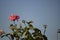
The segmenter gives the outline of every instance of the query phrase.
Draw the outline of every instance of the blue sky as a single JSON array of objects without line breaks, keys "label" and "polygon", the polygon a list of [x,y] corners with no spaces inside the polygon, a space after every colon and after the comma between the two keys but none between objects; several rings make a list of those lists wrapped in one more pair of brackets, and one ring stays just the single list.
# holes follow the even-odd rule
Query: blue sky
[{"label": "blue sky", "polygon": [[[45,24],[49,25],[48,26],[47,29],[46,34],[48,38],[48,40],[57,40],[57,29],[60,28],[60,0],[0,0],[0,29],[2,29],[6,32],[7,32],[11,31],[9,30],[8,29],[9,26],[12,22],[8,19],[9,15],[14,14],[16,14],[20,16],[19,22],[15,22],[17,23],[21,22],[21,20],[25,19],[26,21],[33,20],[34,21],[33,25],[41,30],[42,30],[42,34],[43,32],[43,27],[41,27]],[[2,39],[0,38],[2,40],[4,39]],[[6,39],[6,38],[5,37],[5,39]],[[7,38],[7,40],[8,40],[8,39]]]}]

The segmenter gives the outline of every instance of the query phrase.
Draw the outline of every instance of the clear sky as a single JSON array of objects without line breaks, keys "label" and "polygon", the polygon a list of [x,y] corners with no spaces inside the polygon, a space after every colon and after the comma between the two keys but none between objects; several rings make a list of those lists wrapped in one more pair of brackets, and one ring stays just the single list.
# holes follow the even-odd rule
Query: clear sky
[{"label": "clear sky", "polygon": [[[42,34],[43,32],[43,27],[41,27],[45,24],[49,25],[48,26],[47,29],[46,34],[48,38],[48,40],[57,40],[57,29],[60,28],[60,0],[0,0],[0,29],[2,29],[6,32],[9,32],[11,30],[8,30],[8,28],[10,24],[11,23],[13,23],[8,19],[9,15],[14,14],[14,13],[20,16],[19,22],[24,19],[28,21],[31,20],[35,21],[34,22],[33,25],[41,30],[42,30]],[[5,39],[8,40],[8,38],[4,38],[4,39],[5,40]],[[0,38],[0,40],[4,40],[3,39]],[[17,23],[18,23],[18,22],[17,21]]]}]

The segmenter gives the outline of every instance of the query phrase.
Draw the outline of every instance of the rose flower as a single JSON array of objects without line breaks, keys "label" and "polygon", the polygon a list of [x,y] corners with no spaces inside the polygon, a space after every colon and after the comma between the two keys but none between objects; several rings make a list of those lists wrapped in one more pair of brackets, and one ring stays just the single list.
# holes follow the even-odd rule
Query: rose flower
[{"label": "rose flower", "polygon": [[8,18],[12,21],[18,20],[20,17],[18,15],[14,14],[12,15]]}]

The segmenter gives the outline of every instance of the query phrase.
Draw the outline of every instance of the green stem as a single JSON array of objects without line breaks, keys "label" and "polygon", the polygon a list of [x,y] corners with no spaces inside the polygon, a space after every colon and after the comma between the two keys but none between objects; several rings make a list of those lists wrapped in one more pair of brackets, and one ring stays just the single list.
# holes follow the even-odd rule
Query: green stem
[{"label": "green stem", "polygon": [[13,21],[14,26],[15,25],[15,21]]},{"label": "green stem", "polygon": [[45,35],[46,29],[45,27],[44,31],[44,35]]}]

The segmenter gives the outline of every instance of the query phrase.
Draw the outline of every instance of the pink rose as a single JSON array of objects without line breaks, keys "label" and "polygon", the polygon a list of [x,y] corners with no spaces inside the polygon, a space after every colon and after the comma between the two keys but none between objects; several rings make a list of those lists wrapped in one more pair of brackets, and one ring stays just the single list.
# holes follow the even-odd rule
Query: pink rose
[{"label": "pink rose", "polygon": [[8,18],[12,21],[18,20],[20,17],[17,15],[14,14],[12,15]]}]

